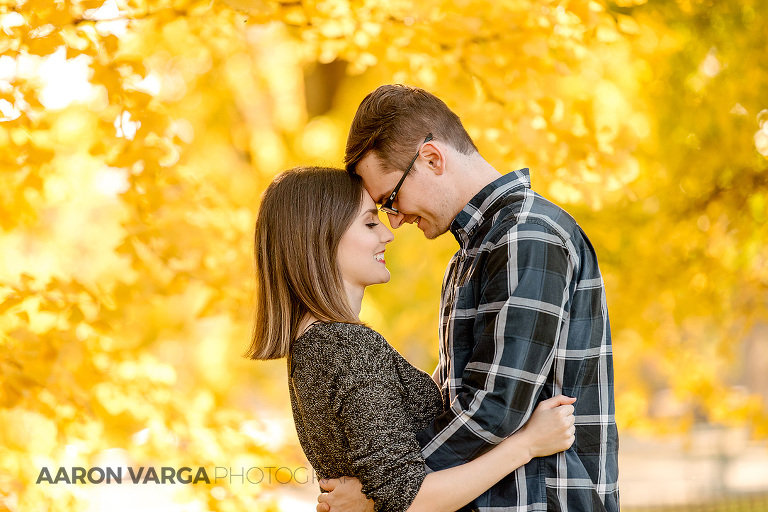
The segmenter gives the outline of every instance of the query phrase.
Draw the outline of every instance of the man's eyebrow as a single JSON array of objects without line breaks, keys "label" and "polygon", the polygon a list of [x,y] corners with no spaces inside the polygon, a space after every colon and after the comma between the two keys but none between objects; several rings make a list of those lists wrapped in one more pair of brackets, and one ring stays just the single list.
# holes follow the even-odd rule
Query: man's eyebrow
[{"label": "man's eyebrow", "polygon": [[382,204],[385,200],[387,198],[392,194],[392,191],[387,192],[389,193],[384,194],[377,199],[379,200],[375,200],[373,201],[377,204]]}]

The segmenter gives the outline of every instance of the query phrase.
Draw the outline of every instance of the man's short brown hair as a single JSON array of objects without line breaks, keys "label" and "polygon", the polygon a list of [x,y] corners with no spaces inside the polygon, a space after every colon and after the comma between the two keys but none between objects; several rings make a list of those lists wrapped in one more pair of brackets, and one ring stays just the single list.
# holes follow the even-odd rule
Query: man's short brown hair
[{"label": "man's short brown hair", "polygon": [[477,149],[458,117],[444,102],[432,94],[420,88],[398,84],[381,86],[367,95],[358,108],[350,128],[347,142],[344,162],[348,172],[354,174],[357,163],[371,151],[378,157],[387,171],[405,170],[419,144],[431,132],[435,140],[445,142],[463,154],[473,154]]}]

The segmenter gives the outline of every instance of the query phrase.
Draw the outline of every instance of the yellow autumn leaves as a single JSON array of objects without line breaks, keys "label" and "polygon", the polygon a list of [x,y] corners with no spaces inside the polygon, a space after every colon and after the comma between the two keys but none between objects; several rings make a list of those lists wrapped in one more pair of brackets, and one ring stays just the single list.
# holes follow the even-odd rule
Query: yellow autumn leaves
[{"label": "yellow autumn leaves", "polygon": [[[96,498],[76,489],[35,486],[41,465],[95,465],[106,457],[132,465],[267,467],[304,465],[291,429],[283,362],[253,363],[240,357],[248,342],[252,308],[252,229],[260,193],[278,171],[300,164],[341,165],[347,128],[359,100],[380,83],[405,82],[431,89],[458,113],[483,154],[502,172],[529,166],[534,189],[574,214],[597,249],[606,283],[614,337],[617,413],[620,428],[654,432],[679,431],[698,421],[747,425],[755,435],[767,435],[766,396],[743,371],[757,364],[768,289],[768,121],[764,94],[768,76],[760,60],[764,43],[766,2],[621,2],[517,0],[312,2],[159,0],[5,1],[0,3],[0,468],[0,500],[10,509],[82,510]],[[427,243],[417,230],[403,228],[387,254],[393,281],[367,293],[363,316],[414,363],[430,371],[435,362],[439,287],[445,265],[457,245],[449,236]],[[197,503],[202,510],[277,509],[268,485],[199,485],[190,486],[178,500]]]}]

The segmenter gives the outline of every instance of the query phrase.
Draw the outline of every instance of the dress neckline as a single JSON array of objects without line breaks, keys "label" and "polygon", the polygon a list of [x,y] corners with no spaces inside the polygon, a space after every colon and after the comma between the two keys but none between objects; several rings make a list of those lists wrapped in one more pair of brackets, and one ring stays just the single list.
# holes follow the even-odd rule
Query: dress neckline
[{"label": "dress neckline", "polygon": [[320,320],[315,320],[307,326],[303,332],[294,340],[297,341],[303,337],[313,329],[316,325],[321,324],[323,324],[327,323]]}]

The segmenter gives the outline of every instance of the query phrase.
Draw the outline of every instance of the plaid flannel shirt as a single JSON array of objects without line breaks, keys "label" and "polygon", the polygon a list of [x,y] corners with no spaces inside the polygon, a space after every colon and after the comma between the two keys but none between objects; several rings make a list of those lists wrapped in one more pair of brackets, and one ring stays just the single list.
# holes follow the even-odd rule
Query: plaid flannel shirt
[{"label": "plaid flannel shirt", "polygon": [[519,429],[539,402],[560,393],[576,397],[576,442],[568,451],[533,460],[509,475],[462,510],[486,512],[517,511],[618,511],[618,436],[615,424],[611,338],[604,286],[593,247],[570,215],[531,190],[528,168],[506,174],[481,190],[454,219],[450,229],[461,245],[446,270],[441,297],[439,380],[446,411],[417,435],[429,470],[445,469],[476,458]]}]

